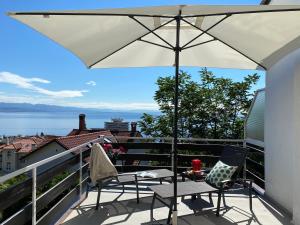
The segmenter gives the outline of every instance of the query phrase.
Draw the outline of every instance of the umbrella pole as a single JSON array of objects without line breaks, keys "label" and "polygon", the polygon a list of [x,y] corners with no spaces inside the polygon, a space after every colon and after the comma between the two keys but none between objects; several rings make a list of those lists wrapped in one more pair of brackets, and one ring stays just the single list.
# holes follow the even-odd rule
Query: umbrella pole
[{"label": "umbrella pole", "polygon": [[177,225],[177,152],[178,132],[178,106],[179,86],[179,64],[180,44],[180,40],[179,42],[180,36],[180,30],[181,14],[181,10],[179,14],[179,15],[175,17],[176,23],[176,47],[174,48],[175,54],[175,88],[174,109],[174,117],[173,144],[173,161],[174,181],[173,179],[174,185],[174,197],[173,201],[174,205],[172,215],[172,223],[173,225]]}]

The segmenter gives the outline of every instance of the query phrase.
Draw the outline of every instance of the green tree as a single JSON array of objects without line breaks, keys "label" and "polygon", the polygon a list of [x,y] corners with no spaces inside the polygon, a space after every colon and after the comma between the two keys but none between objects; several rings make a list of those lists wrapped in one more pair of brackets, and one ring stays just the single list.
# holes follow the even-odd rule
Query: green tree
[{"label": "green tree", "polygon": [[[204,68],[199,73],[200,77],[199,81],[193,81],[190,75],[185,72],[181,71],[179,77],[180,82],[179,91],[179,114],[178,129],[180,137],[223,138],[243,138],[243,122],[246,115],[247,111],[250,106],[253,95],[251,91],[252,86],[258,81],[259,76],[256,74],[246,76],[242,82],[234,82],[232,79],[216,77],[213,73]],[[162,115],[155,116],[145,113],[138,122],[142,132],[147,136],[159,137],[160,136],[172,136],[174,105],[174,86],[175,82],[173,77],[159,77],[157,81],[158,89],[155,93],[154,98],[158,104]]]}]

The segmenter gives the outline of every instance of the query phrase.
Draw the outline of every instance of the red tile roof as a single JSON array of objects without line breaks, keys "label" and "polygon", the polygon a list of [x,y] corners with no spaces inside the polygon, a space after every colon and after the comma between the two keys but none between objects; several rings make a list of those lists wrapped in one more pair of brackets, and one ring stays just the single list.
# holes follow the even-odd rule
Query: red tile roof
[{"label": "red tile roof", "polygon": [[100,131],[98,132],[91,133],[85,134],[77,135],[62,137],[55,139],[57,143],[61,144],[61,145],[67,149],[70,149],[77,146],[93,140],[97,138],[101,135],[108,136],[112,136],[111,132],[109,131]]},{"label": "red tile roof", "polygon": [[77,135],[55,138],[51,140],[43,142],[38,148],[21,158],[25,158],[28,156],[41,149],[47,145],[51,143],[55,142],[62,146],[65,150],[68,150],[72,148],[88,142],[92,141],[96,139],[101,135],[108,136],[112,136],[111,132],[109,131],[101,131],[92,133]]},{"label": "red tile roof", "polygon": [[29,153],[34,150],[33,145],[37,146],[37,145],[43,141],[43,139],[38,137],[30,137],[26,138],[19,138],[15,140],[15,141],[10,144],[5,144],[2,148],[2,150],[14,150],[19,153]]},{"label": "red tile roof", "polygon": [[107,131],[106,129],[102,128],[96,128],[94,129],[86,129],[82,130],[78,129],[74,129],[66,136],[80,135],[84,134],[95,133],[101,131]]},{"label": "red tile roof", "polygon": [[6,145],[7,144],[0,144],[0,153]]}]

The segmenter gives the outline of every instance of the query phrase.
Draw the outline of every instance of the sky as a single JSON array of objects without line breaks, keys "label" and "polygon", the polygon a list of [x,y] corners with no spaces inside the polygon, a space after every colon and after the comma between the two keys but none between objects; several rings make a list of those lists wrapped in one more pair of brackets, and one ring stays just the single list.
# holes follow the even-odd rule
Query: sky
[{"label": "sky", "polygon": [[[24,25],[8,17],[6,13],[10,11],[60,10],[75,9],[90,9],[134,7],[165,5],[188,4],[259,4],[260,0],[246,0],[242,1],[232,0],[201,0],[171,0],[88,0],[0,0],[0,102],[44,104],[104,109],[125,110],[158,110],[157,105],[153,99],[154,93],[157,89],[156,81],[159,76],[173,76],[175,71],[173,67],[108,69],[96,69],[88,70],[77,57],[62,47]],[[265,84],[265,73],[260,71],[248,70],[214,69],[208,68],[218,76],[231,78],[236,81],[240,81],[248,74],[258,73],[261,77],[258,83],[254,86],[253,90],[263,88]],[[198,71],[201,67],[181,67],[181,69],[191,74],[194,80],[199,79]]]}]

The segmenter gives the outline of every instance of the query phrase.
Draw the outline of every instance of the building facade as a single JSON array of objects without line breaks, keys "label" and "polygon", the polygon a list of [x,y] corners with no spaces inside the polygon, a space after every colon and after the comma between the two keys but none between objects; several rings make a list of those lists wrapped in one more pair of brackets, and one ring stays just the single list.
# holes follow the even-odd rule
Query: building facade
[{"label": "building facade", "polygon": [[10,143],[8,138],[6,144],[2,144],[0,147],[0,160],[1,164],[0,168],[3,173],[9,173],[14,171],[20,168],[22,168],[21,158],[22,158],[31,152],[35,150],[38,146],[40,144],[44,141],[44,139],[39,137],[27,137],[23,138],[17,138]]}]

